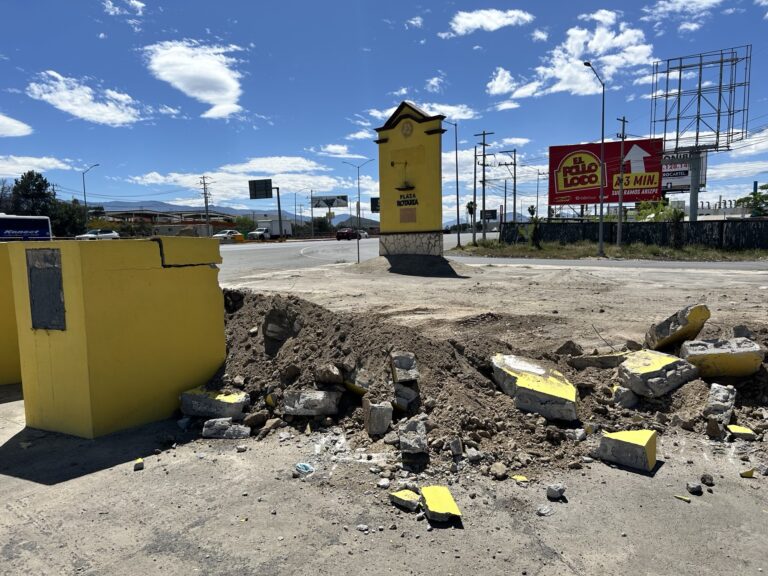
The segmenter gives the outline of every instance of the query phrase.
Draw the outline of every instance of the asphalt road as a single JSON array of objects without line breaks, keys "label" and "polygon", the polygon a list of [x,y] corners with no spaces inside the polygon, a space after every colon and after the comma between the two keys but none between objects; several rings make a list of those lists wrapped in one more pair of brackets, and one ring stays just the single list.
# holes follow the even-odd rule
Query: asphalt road
[{"label": "asphalt road", "polygon": [[[283,243],[257,243],[221,245],[222,262],[219,280],[224,283],[239,281],[252,274],[272,270],[289,270],[307,268],[337,263],[353,263],[357,261],[357,241],[316,240],[312,241],[291,241]],[[488,264],[536,266],[573,267],[680,269],[722,271],[735,270],[768,271],[768,263],[761,261],[723,262],[678,262],[643,260],[601,259],[595,258],[575,260],[463,257],[449,257],[465,264]],[[360,262],[378,257],[378,237],[359,241]],[[454,248],[456,244],[456,235],[445,235],[444,240],[445,251]],[[462,244],[471,241],[471,234],[462,234]],[[495,238],[497,234],[488,234],[488,238]]]}]

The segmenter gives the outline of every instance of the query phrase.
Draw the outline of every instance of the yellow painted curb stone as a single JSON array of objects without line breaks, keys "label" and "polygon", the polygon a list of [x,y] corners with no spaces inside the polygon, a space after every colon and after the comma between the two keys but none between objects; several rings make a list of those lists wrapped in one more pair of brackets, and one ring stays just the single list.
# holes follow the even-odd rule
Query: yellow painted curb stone
[{"label": "yellow painted curb stone", "polygon": [[454,517],[461,518],[461,512],[448,488],[443,486],[427,486],[420,489],[427,518],[434,521],[447,521]]}]

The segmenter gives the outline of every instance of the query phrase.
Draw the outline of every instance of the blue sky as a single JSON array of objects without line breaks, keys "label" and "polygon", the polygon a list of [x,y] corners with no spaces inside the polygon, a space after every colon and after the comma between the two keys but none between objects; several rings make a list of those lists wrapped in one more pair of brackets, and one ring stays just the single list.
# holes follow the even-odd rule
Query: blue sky
[{"label": "blue sky", "polygon": [[[653,61],[751,43],[753,52],[749,138],[730,151],[710,155],[706,200],[740,197],[750,190],[752,180],[768,181],[768,85],[764,73],[768,56],[768,0],[653,0],[633,2],[453,2],[418,4],[408,2],[344,1],[218,2],[198,0],[5,0],[0,8],[4,31],[0,39],[0,178],[12,179],[30,168],[42,171],[58,188],[61,198],[82,197],[81,170],[98,163],[87,175],[88,202],[152,200],[200,205],[200,175],[211,176],[213,203],[257,210],[271,208],[269,201],[248,201],[247,180],[270,176],[280,186],[286,209],[293,210],[293,194],[308,213],[309,188],[320,194],[356,194],[356,170],[342,162],[358,163],[377,156],[374,131],[401,100],[408,99],[459,124],[459,158],[461,206],[471,199],[474,134],[487,130],[495,152],[517,148],[519,200],[524,207],[535,201],[536,171],[547,171],[547,147],[600,139],[600,87],[582,60],[592,60],[606,81],[606,136],[616,136],[619,115],[629,118],[628,133],[641,136],[650,133],[649,75]],[[444,136],[444,219],[456,218],[453,127]],[[378,191],[377,162],[371,162],[361,170],[364,207]],[[490,169],[489,207],[501,204],[506,167]],[[542,214],[546,184],[541,180]],[[505,160],[499,153],[490,163]]]}]

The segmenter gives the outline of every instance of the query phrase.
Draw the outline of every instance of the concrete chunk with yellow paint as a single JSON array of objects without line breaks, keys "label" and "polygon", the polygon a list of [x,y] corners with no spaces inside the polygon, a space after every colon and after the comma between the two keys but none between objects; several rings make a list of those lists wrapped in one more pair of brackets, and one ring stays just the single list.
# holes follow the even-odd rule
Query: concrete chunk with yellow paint
[{"label": "concrete chunk with yellow paint", "polygon": [[389,494],[390,501],[394,504],[410,511],[414,511],[417,510],[420,504],[421,498],[417,493],[407,489],[403,489]]},{"label": "concrete chunk with yellow paint", "polygon": [[246,392],[230,393],[225,393],[215,390],[208,390],[203,385],[182,393],[180,397],[181,403],[181,411],[188,416],[196,416],[210,418],[242,418],[245,409],[249,403],[249,396]]},{"label": "concrete chunk with yellow paint", "polygon": [[428,519],[437,522],[445,522],[450,520],[455,517],[460,519],[461,513],[451,493],[447,487],[441,486],[428,486],[421,488],[421,491],[425,512]]},{"label": "concrete chunk with yellow paint", "polygon": [[728,425],[727,429],[734,438],[748,440],[756,440],[756,433],[751,429],[747,427],[736,425]]},{"label": "concrete chunk with yellow paint", "polygon": [[680,356],[692,364],[698,367],[700,375],[704,377],[716,377],[720,376],[739,377],[745,377],[756,373],[760,368],[765,357],[765,352],[757,343],[747,338],[739,337],[725,340],[718,339],[712,340],[697,340],[685,342],[681,347]]},{"label": "concrete chunk with yellow paint", "polygon": [[653,350],[659,350],[696,338],[711,314],[707,306],[702,304],[688,306],[680,310],[662,322],[651,326],[646,335],[646,345]]},{"label": "concrete chunk with yellow paint", "polygon": [[495,354],[492,359],[493,379],[504,393],[514,398],[516,406],[521,410],[537,413],[548,419],[569,421],[577,419],[576,406],[576,388],[558,371],[546,368],[528,359],[513,355]]},{"label": "concrete chunk with yellow paint", "polygon": [[656,463],[656,450],[657,432],[652,430],[635,430],[603,434],[598,450],[598,456],[603,460],[615,463],[623,466],[648,472],[652,471]]},{"label": "concrete chunk with yellow paint", "polygon": [[698,374],[697,368],[688,362],[675,356],[651,350],[643,350],[627,354],[626,360],[619,368],[618,374],[623,386],[640,396],[651,398],[662,396],[674,390],[683,384],[695,378]]}]

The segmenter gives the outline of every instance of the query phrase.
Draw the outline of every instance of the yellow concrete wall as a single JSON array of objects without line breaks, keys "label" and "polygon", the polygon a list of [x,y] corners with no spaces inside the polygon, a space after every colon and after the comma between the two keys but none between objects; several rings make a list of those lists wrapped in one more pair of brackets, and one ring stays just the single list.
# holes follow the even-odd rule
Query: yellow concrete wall
[{"label": "yellow concrete wall", "polygon": [[19,383],[21,379],[21,373],[19,356],[16,315],[12,291],[11,271],[8,248],[9,243],[0,243],[0,385]]},{"label": "yellow concrete wall", "polygon": [[[30,321],[23,327],[29,334],[21,341],[22,371],[28,425],[88,437],[93,437],[168,417],[177,409],[179,392],[206,383],[225,360],[223,297],[217,281],[218,270],[210,264],[220,261],[218,241],[209,239],[163,239],[159,241],[147,240],[110,242],[52,242],[45,246],[61,248],[67,325],[66,332],[32,330]],[[30,318],[26,274],[13,275],[18,310]],[[26,258],[21,247],[17,247],[13,266],[26,266]],[[164,252],[172,267],[162,267],[161,247]],[[50,414],[63,404],[68,408],[55,418]],[[42,353],[46,344],[49,354]],[[60,397],[64,390],[68,398]]]},{"label": "yellow concrete wall", "polygon": [[[434,119],[420,122],[408,117],[422,114],[406,106],[398,113],[392,128],[378,131],[380,142],[379,147],[380,214],[381,233],[426,232],[440,232],[442,228],[442,146],[441,119]],[[413,209],[417,212],[415,222],[402,222],[403,210]],[[403,162],[407,162],[404,179],[415,188],[405,191],[396,190],[403,185]],[[425,134],[429,131],[439,131],[432,134]],[[415,200],[417,204],[407,205]]]}]

